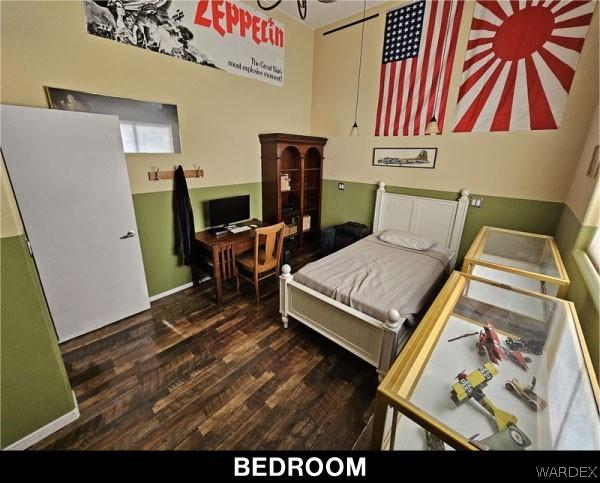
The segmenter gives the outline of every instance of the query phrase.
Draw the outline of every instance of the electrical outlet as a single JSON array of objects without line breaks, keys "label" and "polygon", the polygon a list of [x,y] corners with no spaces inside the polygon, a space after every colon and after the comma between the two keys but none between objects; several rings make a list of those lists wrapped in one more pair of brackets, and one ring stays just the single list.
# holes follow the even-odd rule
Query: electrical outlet
[{"label": "electrical outlet", "polygon": [[339,182],[341,183],[338,183],[338,190],[342,190],[341,191],[345,190],[345,184],[343,182]]},{"label": "electrical outlet", "polygon": [[476,208],[481,208],[483,204],[483,198],[474,198],[472,197],[470,201],[470,206]]}]

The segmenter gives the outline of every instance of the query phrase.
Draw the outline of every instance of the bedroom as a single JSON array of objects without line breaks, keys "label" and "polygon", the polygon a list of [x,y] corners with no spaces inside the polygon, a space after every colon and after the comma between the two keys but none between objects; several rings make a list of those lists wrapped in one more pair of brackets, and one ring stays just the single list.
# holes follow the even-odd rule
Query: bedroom
[{"label": "bedroom", "polygon": [[[48,88],[175,106],[180,144],[170,153],[111,153],[122,163],[113,170],[126,184],[113,183],[94,166],[78,180],[66,167],[58,171],[40,162],[27,174],[8,158],[3,127],[2,206],[2,447],[50,449],[352,449],[374,415],[378,383],[388,370],[372,357],[362,357],[306,322],[295,308],[286,329],[281,322],[279,289],[285,302],[286,278],[271,277],[261,283],[258,304],[252,281],[223,280],[220,306],[215,276],[194,288],[191,271],[175,252],[174,168],[183,166],[196,232],[212,227],[209,201],[244,196],[247,215],[230,222],[253,219],[271,222],[264,188],[278,176],[267,179],[269,143],[291,143],[278,138],[261,143],[260,134],[285,133],[297,136],[298,151],[320,154],[315,185],[301,185],[290,164],[291,191],[320,187],[303,247],[280,251],[280,267],[290,261],[294,277],[299,267],[320,257],[321,241],[328,228],[352,221],[372,229],[386,199],[398,204],[380,228],[400,228],[400,219],[423,209],[422,224],[407,230],[429,235],[445,226],[447,238],[434,240],[452,250],[458,272],[482,227],[488,226],[554,237],[571,284],[562,297],[574,303],[594,370],[599,370],[598,274],[586,267],[588,247],[599,224],[597,179],[592,164],[598,143],[598,8],[593,1],[585,19],[579,55],[568,59],[574,70],[571,87],[557,97],[558,127],[531,128],[453,130],[476,2],[465,2],[446,36],[437,32],[446,62],[447,82],[428,96],[442,132],[436,135],[394,133],[395,123],[386,120],[381,57],[387,16],[406,2],[367,2],[339,1],[331,3],[308,2],[306,20],[300,19],[296,2],[285,2],[266,12],[255,2],[212,2],[205,16],[244,10],[261,19],[272,18],[284,33],[283,48],[269,43],[243,51],[266,55],[274,69],[282,68],[283,78],[254,79],[251,73],[211,67],[223,58],[190,50],[203,25],[189,25],[201,2],[171,2],[167,15],[184,14],[176,55],[152,51],[151,30],[144,31],[146,49],[86,31],[85,2],[1,1],[2,104],[41,109],[38,120],[62,115],[74,119],[72,129],[84,129],[86,114],[50,109]],[[37,195],[61,184],[78,187],[81,199],[126,194],[131,218],[134,243],[143,302],[149,306],[90,331],[61,335],[60,325],[30,223],[48,221],[48,213],[64,216],[57,205],[36,206]],[[81,274],[94,290],[70,287],[94,294],[88,306],[71,294],[73,306],[106,308],[103,294],[115,289],[127,278],[117,267],[104,271],[92,255],[76,249],[102,225],[88,222],[72,232],[48,233],[76,247],[59,255],[66,261],[86,256],[97,277]],[[425,167],[377,166],[375,147],[384,157],[416,157],[425,149],[431,162]],[[209,47],[222,55],[235,55],[240,39],[217,33]],[[381,356],[388,331],[379,327],[371,353]],[[438,293],[441,285],[424,294],[423,313]],[[363,316],[352,314],[340,324],[348,327]],[[329,256],[365,246],[362,240]],[[98,141],[94,155],[99,159],[107,146]],[[300,231],[305,219],[285,220]],[[398,354],[387,346],[388,367]],[[123,1],[125,13],[140,4]],[[356,121],[360,136],[348,136]],[[467,338],[464,342],[472,349],[476,340]],[[516,90],[524,105],[527,93]],[[25,230],[34,254],[30,257]]]}]

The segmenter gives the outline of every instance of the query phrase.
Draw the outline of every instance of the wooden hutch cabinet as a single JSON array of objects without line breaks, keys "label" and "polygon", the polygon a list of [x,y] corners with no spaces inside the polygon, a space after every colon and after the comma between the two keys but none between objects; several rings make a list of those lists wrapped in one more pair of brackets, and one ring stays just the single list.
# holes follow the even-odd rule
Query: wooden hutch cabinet
[{"label": "wooden hutch cabinet", "polygon": [[297,238],[300,244],[310,235],[318,236],[320,229],[321,192],[322,184],[323,152],[327,139],[322,137],[278,133],[260,134],[262,169],[262,206],[263,220],[272,223],[286,222],[285,236]]}]

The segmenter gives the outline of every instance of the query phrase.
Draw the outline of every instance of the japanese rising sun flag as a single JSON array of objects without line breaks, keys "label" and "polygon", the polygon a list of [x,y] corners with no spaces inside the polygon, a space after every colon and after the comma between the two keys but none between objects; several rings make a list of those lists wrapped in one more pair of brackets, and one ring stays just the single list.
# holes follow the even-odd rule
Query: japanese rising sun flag
[{"label": "japanese rising sun flag", "polygon": [[596,2],[592,1],[560,1],[542,0],[498,1],[478,0],[475,6],[459,94],[454,132],[557,129],[560,124],[566,104],[568,95]]}]

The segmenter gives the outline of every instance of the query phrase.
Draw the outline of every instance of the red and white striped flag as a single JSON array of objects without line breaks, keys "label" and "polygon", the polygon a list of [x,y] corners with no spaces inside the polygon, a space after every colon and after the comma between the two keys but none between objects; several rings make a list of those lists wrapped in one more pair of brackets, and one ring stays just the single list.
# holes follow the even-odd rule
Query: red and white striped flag
[{"label": "red and white striped flag", "polygon": [[380,85],[375,134],[377,136],[420,135],[425,133],[425,127],[434,114],[442,131],[449,85],[463,5],[463,1],[421,0],[387,12],[380,79]]},{"label": "red and white striped flag", "polygon": [[499,1],[478,0],[475,9],[467,49],[458,101],[454,132],[557,129],[560,125],[575,71],[588,29],[595,5],[594,1],[545,1],[541,0]]}]

